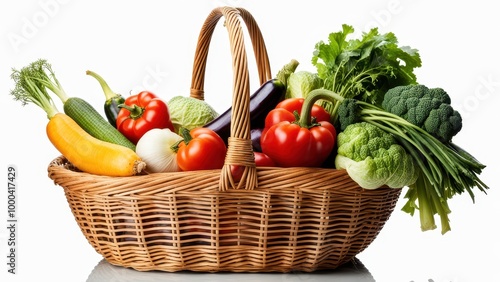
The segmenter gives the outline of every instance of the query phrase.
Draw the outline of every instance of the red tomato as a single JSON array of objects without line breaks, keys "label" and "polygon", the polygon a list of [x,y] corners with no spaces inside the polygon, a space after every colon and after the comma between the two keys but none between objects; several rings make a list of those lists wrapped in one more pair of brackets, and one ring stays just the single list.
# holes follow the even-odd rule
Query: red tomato
[{"label": "red tomato", "polygon": [[221,169],[224,165],[227,148],[222,138],[214,131],[207,128],[195,128],[190,131],[186,129],[182,133],[184,140],[179,143],[176,157],[178,165],[182,171],[217,169]]},{"label": "red tomato", "polygon": [[169,111],[166,103],[151,92],[143,91],[138,94],[128,97],[123,105],[120,105],[121,108],[117,117],[117,129],[135,145],[145,133],[151,129],[156,128],[162,129],[167,128],[173,131],[174,129],[173,125],[170,119]]},{"label": "red tomato", "polygon": [[275,167],[276,165],[274,161],[267,155],[261,152],[254,152],[256,166],[259,167]]},{"label": "red tomato", "polygon": [[[255,163],[257,167],[275,167],[276,165],[272,159],[268,156],[265,154],[261,152],[255,152],[254,150]],[[232,165],[231,168],[231,173],[235,181],[239,181],[240,180],[244,170],[244,166]]]}]

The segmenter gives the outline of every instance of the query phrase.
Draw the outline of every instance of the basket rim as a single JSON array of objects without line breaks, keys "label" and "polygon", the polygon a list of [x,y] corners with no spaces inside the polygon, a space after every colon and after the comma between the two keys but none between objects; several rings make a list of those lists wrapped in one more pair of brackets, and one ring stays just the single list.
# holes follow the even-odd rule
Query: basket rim
[{"label": "basket rim", "polygon": [[[371,195],[384,194],[391,190],[402,190],[402,188],[390,188],[385,186],[375,189],[364,189],[351,179],[345,169],[301,167],[256,167],[260,185],[254,189],[230,189],[220,192],[212,182],[218,180],[220,169],[197,171],[166,172],[118,177],[92,174],[80,171],[69,162],[64,156],[60,155],[51,161],[48,167],[48,175],[56,184],[74,192],[79,191],[89,195],[93,194],[107,196],[128,196],[135,197],[173,194],[194,195],[203,191],[206,196],[216,196],[226,193],[233,196],[239,193],[245,194],[252,193],[321,193],[327,190],[332,190],[340,194],[345,193],[364,194]],[[292,186],[282,186],[280,181],[285,181],[295,177],[298,181]],[[148,184],[152,186],[157,186],[157,189],[142,187]],[[205,187],[199,187],[192,185],[194,183]]]}]

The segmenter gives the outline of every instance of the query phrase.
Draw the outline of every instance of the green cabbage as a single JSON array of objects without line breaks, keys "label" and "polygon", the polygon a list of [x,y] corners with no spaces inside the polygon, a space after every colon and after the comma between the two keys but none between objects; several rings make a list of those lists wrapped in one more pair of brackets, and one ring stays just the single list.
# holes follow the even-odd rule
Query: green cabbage
[{"label": "green cabbage", "polygon": [[287,87],[286,98],[305,98],[309,92],[315,89],[321,88],[323,85],[323,80],[315,73],[310,72],[306,71],[299,71],[291,74],[288,79],[287,83]]},{"label": "green cabbage", "polygon": [[174,131],[179,135],[179,129],[182,127],[186,128],[190,130],[199,127],[203,126],[214,119],[220,115],[206,102],[192,97],[176,96],[172,98],[167,103],[170,115],[171,121],[174,127]]},{"label": "green cabbage", "polygon": [[346,169],[350,177],[361,187],[367,189],[375,189],[385,185],[392,188],[401,188],[413,184],[417,180],[419,172],[418,168],[411,155],[407,153],[403,147],[398,144],[393,136],[372,124],[365,122],[350,124],[343,132],[339,133],[337,138],[338,150],[335,162],[336,169]]}]

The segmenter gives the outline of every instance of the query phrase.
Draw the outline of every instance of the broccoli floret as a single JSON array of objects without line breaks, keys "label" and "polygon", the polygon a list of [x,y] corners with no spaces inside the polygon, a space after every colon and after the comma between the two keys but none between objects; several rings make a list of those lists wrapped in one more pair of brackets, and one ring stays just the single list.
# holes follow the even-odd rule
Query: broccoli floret
[{"label": "broccoli floret", "polygon": [[441,88],[429,88],[421,84],[398,86],[387,91],[381,106],[387,111],[403,118],[415,125],[420,127],[444,143],[448,142],[462,129],[462,119],[460,113],[452,108],[450,96]]},{"label": "broccoli floret", "polygon": [[358,105],[356,99],[349,98],[345,98],[340,104],[337,111],[337,116],[340,128],[340,132],[341,131],[345,130],[348,125],[353,124],[358,122],[359,118],[359,111],[361,110]]},{"label": "broccoli floret", "polygon": [[424,129],[428,132],[435,136],[440,140],[444,142],[451,140],[451,136],[452,137],[461,130],[462,124],[462,120],[460,114],[456,111],[448,104],[441,104],[438,109],[434,109],[430,112],[429,117],[424,123]]},{"label": "broccoli floret", "polygon": [[393,136],[374,125],[364,122],[360,122],[347,126],[345,130],[338,134],[338,151],[335,160],[335,165],[337,169],[346,169],[350,177],[362,187],[366,189],[375,189],[385,185],[394,188],[400,188],[414,183],[418,176],[418,168],[411,155],[407,153],[403,147],[398,144]]}]

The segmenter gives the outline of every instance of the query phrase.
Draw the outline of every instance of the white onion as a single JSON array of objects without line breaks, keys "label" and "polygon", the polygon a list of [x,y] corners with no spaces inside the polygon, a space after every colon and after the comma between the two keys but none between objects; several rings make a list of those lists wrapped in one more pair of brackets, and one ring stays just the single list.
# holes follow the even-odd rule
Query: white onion
[{"label": "white onion", "polygon": [[136,145],[136,152],[146,164],[147,171],[152,173],[159,172],[167,172],[180,171],[176,158],[176,153],[170,147],[184,138],[168,129],[166,129],[151,129],[143,135]]}]

